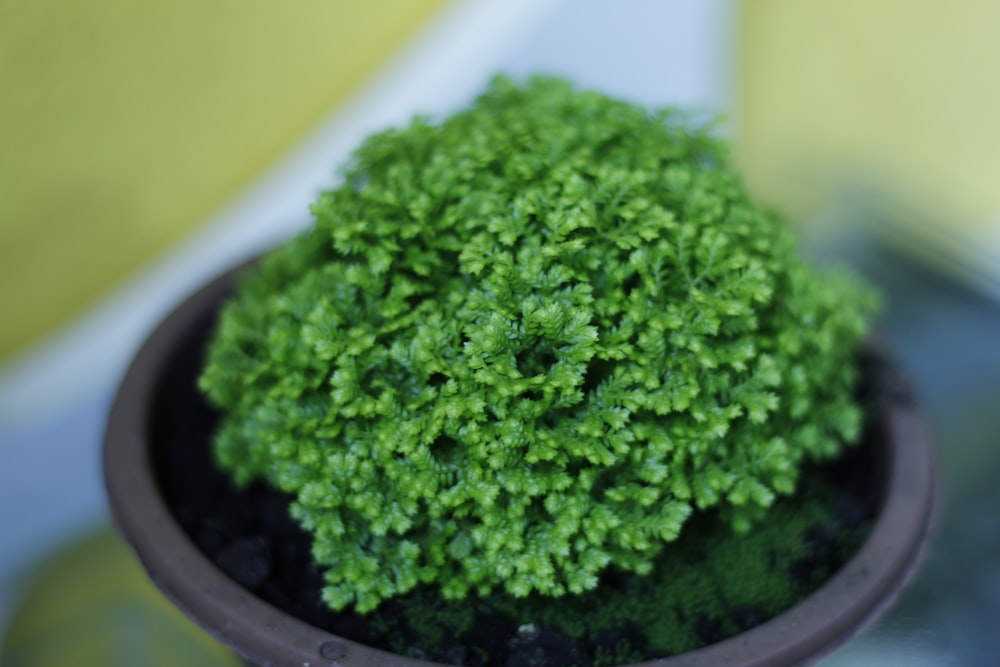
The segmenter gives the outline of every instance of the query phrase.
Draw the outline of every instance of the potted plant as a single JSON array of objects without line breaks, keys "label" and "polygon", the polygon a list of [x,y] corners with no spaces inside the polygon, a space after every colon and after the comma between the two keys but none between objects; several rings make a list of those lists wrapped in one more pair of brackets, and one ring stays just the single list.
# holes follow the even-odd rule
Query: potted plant
[{"label": "potted plant", "polygon": [[368,138],[345,171],[343,183],[318,197],[312,229],[194,296],[154,333],[125,378],[109,422],[104,466],[116,521],[165,593],[221,639],[259,664],[412,664],[423,658],[459,664],[608,664],[666,658],[661,664],[796,664],[817,658],[864,626],[891,600],[914,568],[930,527],[934,480],[929,444],[904,383],[862,345],[876,298],[848,275],[811,270],[796,257],[792,235],[779,219],[752,203],[719,141],[674,111],[651,113],[548,77],[517,84],[497,77],[472,108],[436,125],[424,120]]}]

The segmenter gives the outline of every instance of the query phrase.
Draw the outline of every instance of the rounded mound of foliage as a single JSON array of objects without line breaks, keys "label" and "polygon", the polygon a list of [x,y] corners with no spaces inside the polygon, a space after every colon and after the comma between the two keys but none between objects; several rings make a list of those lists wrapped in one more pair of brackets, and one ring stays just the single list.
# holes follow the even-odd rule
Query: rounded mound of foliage
[{"label": "rounded mound of foliage", "polygon": [[779,494],[792,493],[803,458],[830,458],[859,434],[862,416],[852,399],[856,352],[874,297],[845,276],[814,274],[795,257],[793,239],[780,221],[752,203],[719,142],[672,111],[652,112],[541,77],[521,85],[498,77],[470,109],[435,125],[419,117],[408,127],[371,136],[356,153],[341,186],[323,193],[313,207],[315,227],[269,255],[224,308],[200,385],[224,416],[216,440],[216,459],[242,484],[258,478],[296,496],[291,512],[314,537],[314,558],[325,571],[324,601],[332,607],[370,611],[383,600],[427,583],[450,599],[502,589],[514,595],[579,593],[594,588],[606,567],[644,573],[678,535],[694,509],[716,508],[737,529],[747,530]]}]

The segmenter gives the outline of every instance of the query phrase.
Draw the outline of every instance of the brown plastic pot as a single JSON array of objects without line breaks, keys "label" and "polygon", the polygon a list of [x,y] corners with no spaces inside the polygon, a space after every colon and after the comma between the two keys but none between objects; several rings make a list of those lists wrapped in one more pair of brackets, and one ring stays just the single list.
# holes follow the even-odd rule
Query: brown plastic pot
[{"label": "brown plastic pot", "polygon": [[[104,446],[104,474],[112,512],[118,529],[134,549],[153,581],[171,601],[212,635],[254,664],[296,667],[414,667],[435,664],[374,649],[307,624],[257,598],[216,568],[183,531],[164,501],[157,484],[151,449],[151,413],[154,396],[165,372],[192,331],[213,318],[222,299],[232,291],[237,271],[231,271],[197,292],[167,317],[142,346],[123,380],[111,411]],[[936,499],[936,461],[926,427],[905,382],[892,372],[880,381],[881,429],[887,436],[875,445],[874,459],[881,470],[874,476],[884,484],[873,529],[855,556],[822,587],[788,611],[748,631],[696,651],[646,663],[658,667],[807,665],[814,663],[872,623],[889,607],[915,570],[928,541]]]}]

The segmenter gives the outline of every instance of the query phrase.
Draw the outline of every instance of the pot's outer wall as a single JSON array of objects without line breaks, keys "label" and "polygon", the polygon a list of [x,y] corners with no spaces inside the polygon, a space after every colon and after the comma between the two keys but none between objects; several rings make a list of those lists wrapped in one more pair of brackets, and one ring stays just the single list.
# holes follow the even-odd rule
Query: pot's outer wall
[{"label": "pot's outer wall", "polygon": [[[189,617],[249,661],[259,665],[287,667],[316,667],[334,665],[349,667],[425,667],[435,663],[403,657],[374,649],[317,629],[260,600],[227,577],[208,560],[180,528],[161,497],[151,462],[151,439],[148,433],[155,391],[162,373],[190,332],[213,316],[221,300],[232,292],[239,268],[217,279],[187,300],[160,325],[139,351],[121,384],[111,411],[104,444],[104,475],[113,517],[120,532],[132,546],[157,587]],[[914,572],[927,544],[936,504],[936,463],[928,432],[903,379],[892,375],[883,382],[891,389],[878,398],[884,407],[884,442],[876,456],[885,462],[883,502],[868,540],[846,566],[811,596],[783,614],[747,632],[693,652],[642,664],[659,667],[787,666],[813,664],[876,620],[891,604]]]}]

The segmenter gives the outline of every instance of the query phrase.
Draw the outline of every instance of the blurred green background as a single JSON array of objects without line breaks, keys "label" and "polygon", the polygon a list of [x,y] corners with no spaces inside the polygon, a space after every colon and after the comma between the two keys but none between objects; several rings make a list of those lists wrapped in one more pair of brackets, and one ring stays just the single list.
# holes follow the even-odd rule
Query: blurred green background
[{"label": "blurred green background", "polygon": [[75,315],[199,225],[300,140],[380,67],[444,0],[280,3],[232,0],[156,2],[89,0],[55,3],[2,0],[0,10],[0,312],[13,314],[0,329],[0,360],[22,350]]},{"label": "blurred green background", "polygon": [[753,191],[796,219],[839,226],[857,225],[973,283],[1000,299],[1000,135],[995,129],[1000,118],[1000,39],[1000,4],[992,0],[925,0],[842,0],[838,2],[799,2],[795,0],[755,0],[742,3],[738,35],[740,47],[737,69],[739,96],[735,110],[739,153]]}]

